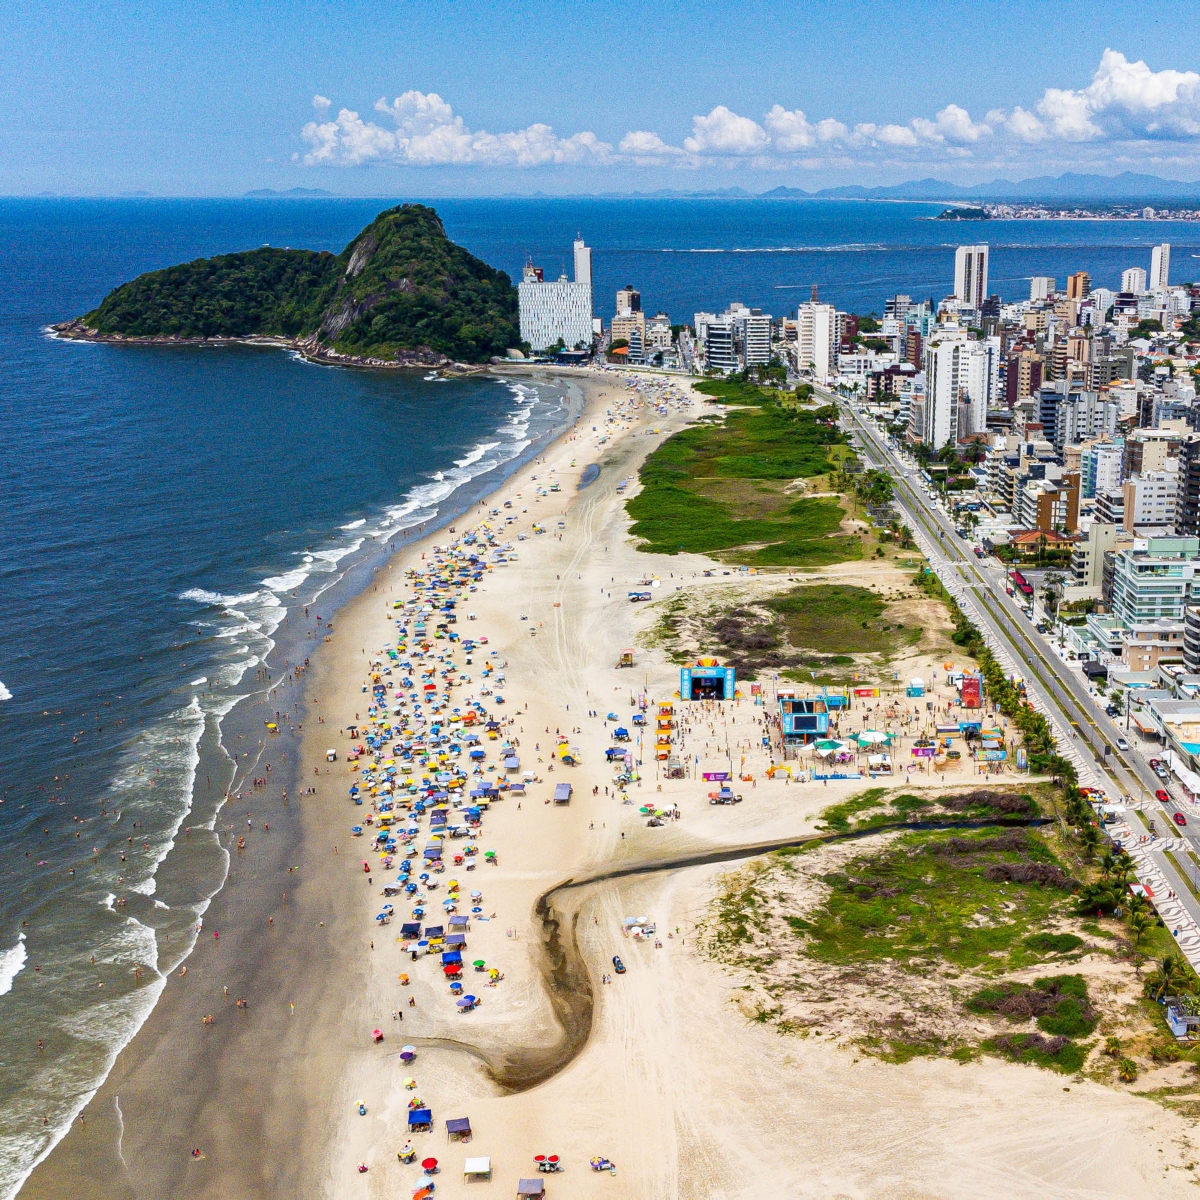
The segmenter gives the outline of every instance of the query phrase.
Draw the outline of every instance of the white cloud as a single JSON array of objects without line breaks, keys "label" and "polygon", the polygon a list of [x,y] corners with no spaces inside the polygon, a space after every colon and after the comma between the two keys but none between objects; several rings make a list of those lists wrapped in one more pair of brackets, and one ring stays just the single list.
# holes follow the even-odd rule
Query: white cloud
[{"label": "white cloud", "polygon": [[693,135],[685,139],[683,145],[685,150],[694,155],[741,156],[759,153],[768,146],[770,139],[764,129],[751,119],[739,116],[723,105],[718,105],[706,116],[693,116]]},{"label": "white cloud", "polygon": [[303,160],[308,165],[356,166],[376,162],[423,166],[448,165],[527,166],[609,162],[613,156],[612,147],[588,131],[560,139],[549,125],[536,123],[524,129],[498,134],[471,130],[438,94],[409,91],[389,102],[384,98],[376,102],[375,111],[392,119],[395,130],[362,119],[358,113],[343,107],[333,121],[309,122],[300,133],[310,147]]},{"label": "white cloud", "polygon": [[630,129],[615,148],[589,131],[562,138],[544,122],[503,134],[471,129],[440,95],[410,90],[390,101],[379,99],[373,108],[382,120],[365,120],[355,111],[343,107],[331,119],[332,101],[318,94],[312,98],[316,117],[302,128],[305,164],[355,166],[374,162],[420,166],[472,165],[531,167],[559,164],[711,165],[841,167],[853,163],[974,161],[998,166],[1035,155],[1048,163],[1095,162],[1104,142],[1123,143],[1105,150],[1113,164],[1131,165],[1140,162],[1167,162],[1153,144],[1185,143],[1170,147],[1190,162],[1200,156],[1200,73],[1170,69],[1154,71],[1143,61],[1129,62],[1121,52],[1107,49],[1089,85],[1076,89],[1049,86],[1032,105],[992,110],[977,122],[963,106],[948,103],[931,117],[848,123],[831,116],[811,121],[804,110],[775,104],[757,121],[722,104],[692,118],[691,133],[675,146],[652,130]]},{"label": "white cloud", "polygon": [[638,130],[627,132],[617,147],[620,153],[638,160],[651,160],[660,162],[670,158],[683,157],[685,152],[679,148],[666,144],[657,133],[647,131]]}]

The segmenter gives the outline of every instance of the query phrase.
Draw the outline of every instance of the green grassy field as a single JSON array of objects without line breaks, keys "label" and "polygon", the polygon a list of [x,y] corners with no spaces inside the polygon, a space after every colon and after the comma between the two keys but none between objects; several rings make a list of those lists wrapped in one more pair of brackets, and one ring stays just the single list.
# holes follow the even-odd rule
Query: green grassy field
[{"label": "green grassy field", "polygon": [[722,389],[721,401],[743,405],[720,423],[702,422],[673,436],[648,458],[641,470],[642,491],[627,503],[634,522],[632,532],[646,552],[673,554],[681,551],[720,554],[723,558],[745,564],[816,567],[862,557],[861,538],[837,534],[844,514],[836,498],[796,498],[783,493],[783,485],[796,479],[820,477],[833,469],[828,449],[845,444],[845,438],[833,422],[833,410],[797,409],[750,385],[700,384],[703,390]]},{"label": "green grassy field", "polygon": [[930,959],[990,972],[1017,969],[1046,959],[1025,939],[1043,928],[1048,919],[1067,910],[1069,879],[1043,840],[1020,828],[1003,832],[912,833],[884,852],[855,859],[842,870],[822,877],[832,890],[824,902],[806,918],[790,917],[788,923],[796,934],[805,938],[807,956],[839,967],[885,960],[903,964]]},{"label": "green grassy field", "polygon": [[871,589],[852,585],[818,584],[799,588],[766,601],[764,605],[781,615],[789,644],[799,648],[809,648],[832,654],[893,653],[899,644],[915,644],[920,638],[922,630],[908,628],[886,617],[888,603]]}]

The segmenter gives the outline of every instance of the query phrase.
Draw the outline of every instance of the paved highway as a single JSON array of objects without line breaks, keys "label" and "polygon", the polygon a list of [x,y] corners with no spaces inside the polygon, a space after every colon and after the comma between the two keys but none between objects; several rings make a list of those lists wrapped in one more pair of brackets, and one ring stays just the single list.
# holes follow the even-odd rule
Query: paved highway
[{"label": "paved highway", "polygon": [[[1164,806],[1152,797],[1159,788],[1171,792],[1170,784],[1161,783],[1138,753],[1123,754],[1114,747],[1118,733],[1080,678],[1076,677],[1031,627],[1029,621],[1006,593],[1007,579],[1003,566],[990,560],[980,561],[927,491],[919,473],[892,450],[874,425],[838,396],[825,391],[824,396],[842,408],[845,425],[858,442],[869,465],[885,470],[893,480],[897,503],[926,543],[933,569],[998,644],[1006,649],[1048,716],[1058,717],[1060,750],[1081,766],[1081,782],[1094,775],[1110,793],[1140,801],[1161,837],[1183,837],[1200,853],[1200,834],[1195,811],[1173,797]],[[1161,867],[1193,917],[1200,923],[1200,906],[1168,862]],[[1188,823],[1182,829],[1173,821],[1178,811]]]}]

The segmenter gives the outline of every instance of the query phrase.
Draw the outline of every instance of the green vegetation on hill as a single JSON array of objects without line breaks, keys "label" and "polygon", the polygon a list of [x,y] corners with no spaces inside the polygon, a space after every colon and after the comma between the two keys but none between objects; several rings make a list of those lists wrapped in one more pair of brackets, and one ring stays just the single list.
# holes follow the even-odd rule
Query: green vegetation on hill
[{"label": "green vegetation on hill", "polygon": [[186,338],[277,336],[306,340],[312,350],[388,359],[435,354],[462,361],[481,362],[519,343],[516,292],[509,279],[449,240],[435,211],[423,205],[402,205],[382,213],[338,255],[299,250],[260,249],[206,259],[148,273],[116,289],[79,323],[96,334],[146,338],[167,337]]},{"label": "green vegetation on hill", "polygon": [[677,433],[647,458],[641,470],[642,490],[626,506],[635,521],[631,532],[643,541],[642,549],[657,553],[738,551],[724,556],[746,564],[819,566],[861,557],[861,542],[855,537],[836,535],[844,514],[835,498],[797,498],[782,491],[791,480],[821,476],[831,471],[830,450],[846,442],[835,421],[836,413],[829,409],[806,410],[791,406],[751,385],[709,382],[697,386],[725,402],[747,406],[729,414],[722,423],[705,421]]}]

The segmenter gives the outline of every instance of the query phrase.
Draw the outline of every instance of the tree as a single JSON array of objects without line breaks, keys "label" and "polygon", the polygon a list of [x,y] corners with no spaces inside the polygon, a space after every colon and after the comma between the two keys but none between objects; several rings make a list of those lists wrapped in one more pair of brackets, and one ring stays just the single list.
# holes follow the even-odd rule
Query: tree
[{"label": "tree", "polygon": [[1062,589],[1065,579],[1063,575],[1057,571],[1052,570],[1045,576],[1043,584],[1043,598],[1046,606],[1052,616],[1057,616],[1057,605],[1062,593]]},{"label": "tree", "polygon": [[1089,823],[1082,826],[1079,833],[1079,840],[1086,860],[1091,861],[1094,855],[1100,840],[1100,834],[1095,825]]},{"label": "tree", "polygon": [[1159,1001],[1167,996],[1190,990],[1191,974],[1182,958],[1177,953],[1169,953],[1156,960],[1156,967],[1145,980],[1145,991],[1150,998]]},{"label": "tree", "polygon": [[1140,910],[1129,913],[1128,924],[1135,948],[1139,946],[1142,939],[1153,925],[1153,920],[1145,911]]}]

